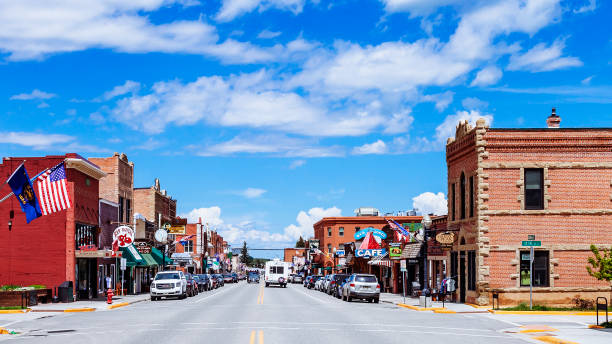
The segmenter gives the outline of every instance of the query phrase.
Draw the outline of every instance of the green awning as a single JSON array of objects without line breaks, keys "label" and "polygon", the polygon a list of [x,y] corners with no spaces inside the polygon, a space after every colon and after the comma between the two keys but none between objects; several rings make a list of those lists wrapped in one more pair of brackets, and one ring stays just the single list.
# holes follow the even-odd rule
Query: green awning
[{"label": "green awning", "polygon": [[127,259],[126,265],[130,267],[137,266],[144,266],[147,264],[142,256],[133,245],[129,245],[131,246],[123,247],[119,247],[122,252],[122,257],[126,259]]},{"label": "green awning", "polygon": [[147,266],[156,266],[158,265],[157,261],[153,258],[151,254],[141,253],[141,256],[144,258],[146,267]]},{"label": "green awning", "polygon": [[[151,256],[154,258],[158,265],[163,265],[163,254],[161,251],[154,247],[152,247],[151,250]],[[166,256],[166,261],[165,265],[172,265],[173,263],[172,259]]]}]

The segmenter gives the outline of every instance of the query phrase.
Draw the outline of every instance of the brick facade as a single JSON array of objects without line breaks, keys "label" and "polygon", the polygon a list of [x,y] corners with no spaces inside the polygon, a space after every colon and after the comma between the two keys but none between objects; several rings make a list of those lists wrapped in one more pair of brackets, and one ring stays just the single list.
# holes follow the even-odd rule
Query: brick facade
[{"label": "brick facade", "polygon": [[[453,248],[459,267],[463,258],[466,270],[458,271],[458,294],[461,301],[490,305],[492,292],[499,292],[501,305],[529,301],[529,287],[521,286],[520,254],[528,251],[520,243],[532,235],[543,244],[535,249],[547,258],[546,285],[534,288],[536,303],[555,305],[569,305],[573,297],[592,298],[609,294],[610,286],[589,276],[585,268],[588,256],[593,256],[589,249],[590,244],[609,248],[612,242],[612,129],[603,128],[579,129],[546,128],[542,129],[492,129],[485,126],[484,120],[478,120],[475,129],[465,122],[458,125],[455,137],[448,140],[446,148],[448,172],[448,228],[457,231],[458,239]],[[542,201],[539,209],[526,209],[525,169],[533,169],[542,175]],[[471,251],[476,255],[474,277],[469,276],[467,260]],[[475,288],[461,292],[461,283],[468,284],[470,278],[475,279]],[[461,184],[465,189],[465,197],[462,203]]]},{"label": "brick facade", "polygon": [[100,180],[100,198],[116,203],[121,213],[118,218],[122,223],[131,225],[134,205],[133,188],[134,163],[128,160],[127,156],[123,153],[114,153],[113,156],[106,158],[90,158],[88,159],[101,168],[107,175]]},{"label": "brick facade", "polygon": [[162,190],[160,187],[159,180],[156,179],[155,185],[145,188],[134,188],[134,212],[140,214],[150,221],[155,222],[158,226],[167,223],[172,224],[176,218],[176,201],[166,194],[166,190]]}]

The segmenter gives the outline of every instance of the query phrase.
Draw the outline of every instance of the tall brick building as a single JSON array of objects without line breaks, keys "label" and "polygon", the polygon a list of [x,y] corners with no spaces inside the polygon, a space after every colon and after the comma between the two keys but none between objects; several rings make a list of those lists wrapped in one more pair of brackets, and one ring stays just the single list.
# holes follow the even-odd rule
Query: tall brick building
[{"label": "tall brick building", "polygon": [[113,202],[118,204],[118,222],[132,225],[132,220],[134,199],[133,194],[134,164],[128,160],[127,156],[123,153],[114,153],[113,156],[105,158],[88,158],[108,175],[100,180],[100,198]]},{"label": "tall brick building", "polygon": [[[25,285],[42,284],[50,288],[58,286],[65,281],[72,281],[75,288],[75,294],[82,298],[95,297],[98,290],[98,283],[96,267],[97,259],[104,251],[99,249],[98,223],[99,213],[99,179],[106,175],[96,165],[76,154],[70,154],[55,156],[14,158],[4,158],[0,167],[0,176],[6,179],[24,160],[26,169],[31,177],[46,169],[65,161],[68,194],[72,204],[71,208],[53,213],[36,219],[26,225],[25,216],[14,196],[0,204],[0,222],[5,226],[11,220],[12,228],[3,227],[0,233],[0,284]],[[8,193],[8,187],[2,187],[3,194]],[[35,190],[38,194],[36,183],[34,183]]]},{"label": "tall brick building", "polygon": [[543,246],[535,247],[534,273],[534,303],[565,305],[570,304],[573,297],[591,298],[607,295],[611,285],[589,276],[586,270],[587,258],[592,255],[589,249],[590,244],[609,248],[612,242],[612,128],[559,128],[560,118],[553,110],[553,114],[547,119],[547,128],[521,129],[494,129],[486,127],[484,119],[479,119],[473,129],[466,121],[457,127],[455,137],[448,140],[446,150],[448,173],[448,228],[456,233],[456,240],[448,256],[451,276],[456,277],[458,301],[490,305],[493,292],[499,293],[501,305],[529,301],[529,248],[521,245],[533,235]]},{"label": "tall brick building", "polygon": [[153,186],[144,188],[134,188],[134,212],[138,213],[144,216],[147,220],[155,222],[160,227],[166,223],[172,224],[176,217],[176,202],[177,201],[168,196],[166,190],[162,190],[158,178]]}]

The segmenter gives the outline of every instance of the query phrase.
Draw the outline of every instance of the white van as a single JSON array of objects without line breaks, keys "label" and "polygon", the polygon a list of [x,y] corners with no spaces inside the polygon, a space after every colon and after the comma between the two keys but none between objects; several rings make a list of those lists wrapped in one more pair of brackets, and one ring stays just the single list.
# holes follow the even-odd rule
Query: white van
[{"label": "white van", "polygon": [[267,287],[271,285],[278,285],[282,287],[286,288],[287,283],[289,274],[289,263],[281,261],[278,259],[273,259],[275,260],[266,262],[265,267],[265,286]]}]

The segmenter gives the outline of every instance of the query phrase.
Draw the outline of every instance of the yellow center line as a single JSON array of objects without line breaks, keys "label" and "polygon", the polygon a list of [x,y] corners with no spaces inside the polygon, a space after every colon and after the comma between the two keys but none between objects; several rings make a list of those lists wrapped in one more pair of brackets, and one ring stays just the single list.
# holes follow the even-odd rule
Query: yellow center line
[{"label": "yellow center line", "polygon": [[264,341],[263,330],[259,330],[258,335],[259,335],[258,338],[258,344],[264,344]]},{"label": "yellow center line", "polygon": [[250,344],[254,344],[255,342],[255,335],[256,331],[254,329],[251,333],[249,342]]},{"label": "yellow center line", "polygon": [[262,287],[260,288],[259,297],[258,295],[258,300],[257,304],[263,304],[264,294],[264,288],[262,284]]}]

